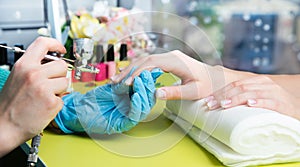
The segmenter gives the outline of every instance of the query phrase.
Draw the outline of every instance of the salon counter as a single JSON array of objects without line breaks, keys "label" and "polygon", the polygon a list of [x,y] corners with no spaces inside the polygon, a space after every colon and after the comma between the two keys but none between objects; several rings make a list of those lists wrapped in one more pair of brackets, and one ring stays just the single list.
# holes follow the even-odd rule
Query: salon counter
[{"label": "salon counter", "polygon": [[[176,142],[174,142],[173,138],[181,138],[183,133],[179,127],[175,127],[167,131],[168,135],[162,135],[160,139],[162,143],[157,142],[157,138],[152,141],[146,139],[143,145],[139,139],[136,145],[131,143],[130,138],[125,138],[121,135],[101,136],[95,139],[91,139],[90,136],[62,135],[57,134],[46,131],[43,136],[39,154],[40,158],[47,166],[51,167],[66,166],[79,167],[83,166],[87,167],[92,166],[130,167],[139,166],[147,167],[160,166],[185,166],[194,167],[204,166],[208,167],[213,166],[223,166],[220,162],[187,136]],[[138,138],[142,140],[147,137],[151,138],[161,134],[172,125],[172,122],[162,115],[161,115],[151,121],[142,123],[125,134],[129,136]],[[115,144],[115,145],[123,148],[120,152],[113,148],[111,149],[107,147],[110,147]],[[141,157],[134,157],[129,154],[136,154],[133,152],[141,152]],[[162,102],[159,102],[156,108],[158,110],[163,108]],[[169,140],[172,142],[170,146],[164,144]],[[154,147],[160,147],[156,153]],[[128,150],[128,156],[124,150]]]},{"label": "salon counter", "polygon": [[[41,143],[39,154],[42,161],[49,167],[69,166],[76,167],[105,166],[131,167],[164,166],[168,166],[179,167],[183,166],[194,167],[208,167],[223,166],[216,158],[201,147],[189,137],[183,133],[181,129],[171,121],[164,117],[162,113],[165,105],[165,101],[158,101],[148,117],[145,121],[139,124],[131,130],[123,134],[91,136],[85,135],[65,135],[53,133],[49,131],[45,131]],[[293,167],[300,166],[300,163],[292,163],[288,164],[271,165],[273,166],[288,167]],[[172,83],[171,79],[167,79]]]}]

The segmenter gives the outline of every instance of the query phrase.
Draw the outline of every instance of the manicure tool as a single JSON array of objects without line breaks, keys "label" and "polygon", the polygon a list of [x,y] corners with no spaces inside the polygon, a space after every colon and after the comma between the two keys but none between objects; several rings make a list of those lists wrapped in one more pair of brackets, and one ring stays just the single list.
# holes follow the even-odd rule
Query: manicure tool
[{"label": "manicure tool", "polygon": [[[89,67],[77,67],[73,65],[71,64],[73,64],[77,61],[79,61],[80,60],[76,60],[68,59],[63,57],[62,58],[60,54],[55,52],[50,52],[55,54],[55,56],[49,54],[45,55],[45,59],[52,60],[59,60],[61,59],[67,62],[68,64],[68,66],[70,70],[75,69],[76,69],[81,72],[100,73],[99,72],[99,70],[95,68]],[[0,45],[0,47],[8,49],[13,51],[14,52],[18,52],[25,53],[25,50],[23,50],[18,47],[11,47],[3,45]]]}]

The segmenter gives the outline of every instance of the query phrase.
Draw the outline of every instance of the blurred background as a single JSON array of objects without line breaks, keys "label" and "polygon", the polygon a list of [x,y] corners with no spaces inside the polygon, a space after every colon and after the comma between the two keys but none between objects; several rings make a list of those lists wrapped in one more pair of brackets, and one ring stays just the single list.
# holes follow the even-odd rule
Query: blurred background
[{"label": "blurred background", "polygon": [[[93,16],[104,16],[111,17],[115,7],[120,7],[126,9],[126,11],[142,11],[147,13],[137,19],[140,21],[144,19],[148,22],[144,23],[142,28],[147,36],[148,43],[151,42],[155,49],[143,50],[150,54],[168,51],[178,49],[200,61],[210,64],[220,64],[233,69],[243,70],[261,73],[283,73],[294,74],[300,72],[300,33],[299,14],[300,2],[293,0],[171,0],[111,0],[107,1],[95,0],[56,0],[59,4],[58,16],[61,20],[53,19],[57,13],[49,5],[53,0],[34,0],[29,1],[15,0],[0,0],[0,10],[2,14],[0,16],[0,42],[10,46],[17,45],[21,45],[25,48],[38,36],[44,33],[42,28],[50,29],[50,37],[54,33],[56,24],[61,28],[67,22],[72,20],[70,13],[83,13],[82,11],[88,12]],[[9,63],[13,63],[13,53],[8,52],[8,59]],[[156,11],[155,14],[147,14],[152,11]],[[63,34],[60,34],[59,38],[63,38]],[[68,16],[66,15],[65,10],[67,10]],[[108,13],[104,12],[109,9]]]}]

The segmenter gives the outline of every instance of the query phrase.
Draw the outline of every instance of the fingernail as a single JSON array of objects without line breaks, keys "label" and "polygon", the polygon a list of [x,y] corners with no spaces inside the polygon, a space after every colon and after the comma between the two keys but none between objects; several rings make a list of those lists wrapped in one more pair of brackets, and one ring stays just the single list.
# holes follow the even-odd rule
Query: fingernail
[{"label": "fingernail", "polygon": [[111,80],[109,80],[105,83],[108,84],[114,84],[116,83]]},{"label": "fingernail", "polygon": [[120,82],[121,78],[119,77],[122,77],[118,74],[119,75],[114,75],[109,79],[115,83]]},{"label": "fingernail", "polygon": [[253,106],[257,104],[257,101],[253,99],[249,99],[248,101],[247,99],[247,103],[249,106]]},{"label": "fingernail", "polygon": [[126,68],[124,67],[120,67],[117,69],[121,72]]},{"label": "fingernail", "polygon": [[206,103],[214,99],[214,96],[209,96],[205,98],[204,99],[204,100]]},{"label": "fingernail", "polygon": [[130,85],[132,84],[133,78],[131,76],[128,78],[127,79],[125,82],[125,84],[129,86]]},{"label": "fingernail", "polygon": [[166,98],[166,92],[162,89],[157,89],[156,92],[156,98],[162,99],[165,100]]},{"label": "fingernail", "polygon": [[116,82],[117,78],[118,78],[117,75],[115,75],[111,77],[110,80],[114,82]]},{"label": "fingernail", "polygon": [[207,105],[209,108],[209,109],[213,109],[217,104],[218,102],[216,100],[212,100],[208,102]]},{"label": "fingernail", "polygon": [[225,108],[229,107],[232,102],[231,100],[227,99],[223,100],[220,101],[222,102],[220,102],[222,107]]}]

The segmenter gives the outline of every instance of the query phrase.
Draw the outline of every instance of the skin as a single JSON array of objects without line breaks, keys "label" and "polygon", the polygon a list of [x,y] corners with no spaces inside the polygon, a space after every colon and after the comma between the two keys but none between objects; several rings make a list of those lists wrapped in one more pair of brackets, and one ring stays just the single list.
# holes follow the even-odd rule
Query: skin
[{"label": "skin", "polygon": [[45,64],[41,64],[41,61],[48,51],[54,51],[62,53],[66,53],[64,46],[54,39],[39,37],[32,43],[24,54],[16,63],[0,95],[0,143],[3,143],[0,149],[0,157],[4,155],[26,141],[32,138],[43,130],[61,109],[63,105],[63,101],[58,95],[65,91],[68,85],[68,80],[65,76],[67,71],[67,65],[63,60],[53,61]]},{"label": "skin", "polygon": [[[207,100],[207,104],[215,104],[208,107],[212,110],[213,109],[219,108],[220,106],[226,109],[232,107],[245,104],[252,107],[264,108],[277,111],[281,113],[295,118],[300,120],[300,115],[298,111],[300,104],[300,99],[295,92],[290,92],[282,86],[274,81],[271,76],[260,75],[253,77],[232,82],[223,88],[213,93]],[[287,77],[281,77],[286,78]]]},{"label": "skin", "polygon": [[132,74],[126,81],[127,85],[132,83],[132,78],[139,75],[143,70],[151,70],[157,67],[161,69],[165,72],[170,72],[182,79],[181,85],[161,87],[156,92],[163,92],[164,96],[157,97],[166,100],[175,99],[179,99],[194,100],[206,97],[215,91],[223,87],[228,83],[233,80],[237,80],[237,77],[243,77],[234,71],[226,69],[221,66],[211,66],[198,61],[188,56],[177,50],[166,53],[158,54],[140,58],[133,62],[125,69],[119,74],[111,78],[112,83],[117,83],[127,76],[132,68],[137,68]]},{"label": "skin", "polygon": [[112,82],[116,83],[121,81],[129,72],[134,67],[136,68],[135,72],[130,76],[126,82],[131,85],[132,77],[139,75],[144,70],[151,70],[157,67],[162,69],[163,71],[172,73],[182,79],[181,85],[158,88],[155,97],[166,100],[178,99],[191,100],[204,99],[211,110],[221,107],[228,108],[240,105],[247,105],[250,107],[259,107],[273,110],[300,120],[300,114],[297,110],[300,106],[300,83],[300,75],[268,75],[258,74],[242,71],[233,70],[220,66],[211,66],[195,60],[179,51],[171,51],[171,52],[139,58],[139,59],[133,62],[124,70],[119,74],[111,78]]}]

